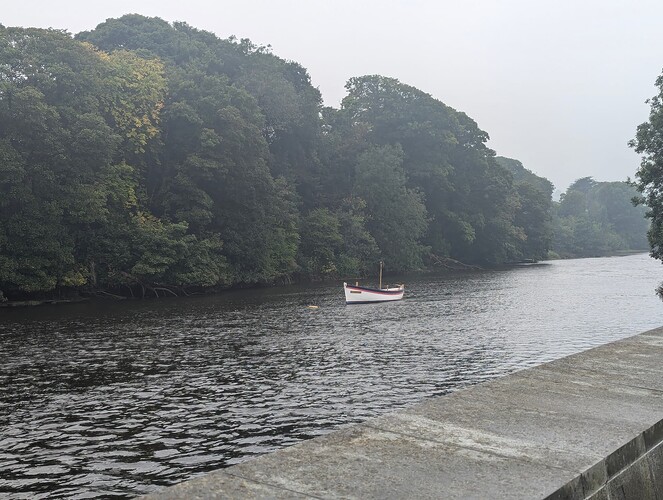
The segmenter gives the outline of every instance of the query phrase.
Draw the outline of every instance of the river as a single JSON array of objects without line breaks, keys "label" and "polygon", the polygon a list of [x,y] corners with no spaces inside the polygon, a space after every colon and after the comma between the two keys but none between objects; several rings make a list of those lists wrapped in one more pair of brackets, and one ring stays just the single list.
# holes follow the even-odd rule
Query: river
[{"label": "river", "polygon": [[301,441],[432,397],[663,325],[663,304],[653,291],[663,278],[661,263],[642,254],[623,257],[558,261],[501,270],[406,277],[406,298],[400,302],[345,306],[340,283],[235,291],[214,296],[0,310],[0,496],[11,498],[131,498]]}]

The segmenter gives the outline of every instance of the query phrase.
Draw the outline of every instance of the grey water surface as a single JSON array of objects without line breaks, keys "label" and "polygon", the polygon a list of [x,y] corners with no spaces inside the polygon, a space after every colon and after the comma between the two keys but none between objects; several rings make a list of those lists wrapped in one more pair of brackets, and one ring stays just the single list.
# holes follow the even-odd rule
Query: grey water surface
[{"label": "grey water surface", "polygon": [[0,498],[128,498],[155,490],[354,423],[445,393],[663,325],[663,304],[653,291],[663,278],[662,264],[642,254],[623,257],[559,261],[492,271],[405,277],[406,298],[400,302],[345,306],[341,283],[238,291],[204,297],[0,310]]}]

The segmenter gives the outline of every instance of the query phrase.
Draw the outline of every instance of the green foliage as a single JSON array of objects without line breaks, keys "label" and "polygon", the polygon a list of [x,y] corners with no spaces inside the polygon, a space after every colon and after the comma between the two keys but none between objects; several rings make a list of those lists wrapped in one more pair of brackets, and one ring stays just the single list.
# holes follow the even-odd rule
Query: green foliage
[{"label": "green foliage", "polygon": [[[224,256],[220,254],[221,243],[218,236],[202,237],[186,233],[186,224],[172,224],[141,211],[140,200],[144,185],[139,171],[121,161],[129,158],[143,162],[146,144],[159,136],[159,113],[165,89],[161,62],[153,60],[144,60],[128,52],[105,55],[86,44],[74,41],[64,31],[2,28],[0,32],[0,57],[8,63],[0,67],[0,285],[7,293],[46,292],[62,287],[108,287],[135,282],[149,285],[157,281],[178,285],[210,285],[229,282]],[[208,270],[202,273],[203,262]]]},{"label": "green foliage", "polygon": [[340,224],[338,218],[327,209],[319,208],[312,211],[302,219],[300,252],[302,253],[300,258],[305,272],[316,277],[334,276],[337,272],[336,263],[337,256],[344,242],[340,232]]},{"label": "green foliage", "polygon": [[118,51],[111,54],[99,53],[107,67],[104,83],[106,90],[102,99],[102,106],[109,117],[114,129],[118,131],[132,153],[144,153],[148,142],[159,134],[158,126],[165,93],[165,80],[163,76],[163,64],[157,59],[144,59],[129,51]]},{"label": "green foliage", "polygon": [[539,260],[547,257],[553,235],[552,211],[553,213],[552,196],[554,187],[550,181],[536,175],[527,169],[517,160],[501,157],[496,157],[498,164],[512,174],[516,190],[518,201],[514,221],[514,225],[522,230],[522,236],[516,251],[518,258],[532,259]]},{"label": "green foliage", "polygon": [[301,239],[299,260],[305,273],[315,278],[336,277],[361,277],[373,272],[381,254],[375,239],[366,227],[366,202],[360,198],[346,198],[337,212],[333,213],[325,208],[314,209],[301,220]]},{"label": "green foliage", "polygon": [[[159,295],[193,288],[291,281],[293,277],[314,279],[359,277],[374,272],[382,258],[390,271],[419,269],[446,256],[470,263],[496,264],[523,258],[539,258],[549,252],[551,183],[524,169],[516,160],[498,159],[486,145],[489,136],[467,115],[400,81],[376,75],[351,78],[340,109],[322,108],[321,97],[304,68],[246,40],[222,39],[182,23],[170,24],[158,18],[129,15],[103,22],[94,30],[72,37],[64,31],[0,27],[0,290],[11,298],[24,294],[56,293],[66,288],[136,295]],[[603,218],[618,227],[632,226],[612,185],[595,196],[603,202]],[[565,198],[568,217],[578,217],[571,193]],[[575,235],[579,226],[565,220],[562,228]],[[584,199],[577,201],[590,211],[594,205]]]},{"label": "green foliage", "polygon": [[367,215],[367,206],[365,201],[356,197],[350,197],[343,200],[339,209],[336,214],[340,224],[340,230],[343,241],[343,248],[337,258],[337,266],[339,276],[352,277],[364,276],[375,271],[375,264],[380,258],[380,250],[373,236],[366,227]]},{"label": "green foliage", "polygon": [[400,270],[417,269],[423,266],[422,257],[427,249],[419,242],[427,227],[427,214],[422,195],[416,191],[406,187],[406,179],[403,167],[403,150],[398,146],[384,146],[370,148],[359,157],[357,167],[355,183],[355,195],[366,201],[367,212],[372,215],[365,225],[374,238],[382,254],[392,269]]},{"label": "green foliage", "polygon": [[225,259],[220,253],[222,244],[217,237],[199,242],[196,236],[186,234],[186,223],[172,224],[163,222],[150,215],[139,213],[132,218],[130,229],[132,255],[128,266],[129,272],[120,271],[120,280],[130,284],[134,282],[143,285],[153,286],[159,284],[208,286],[224,283],[228,277]]},{"label": "green foliage", "polygon": [[635,187],[639,194],[634,200],[637,204],[644,204],[648,209],[646,215],[651,221],[648,237],[652,256],[663,261],[663,74],[656,79],[657,94],[647,101],[650,106],[649,120],[638,126],[636,136],[629,144],[637,153],[642,155],[642,160],[636,175]]},{"label": "green foliage", "polygon": [[[290,180],[275,181],[276,174],[285,173],[276,144],[308,125],[313,127],[312,137],[317,134],[317,114],[320,98],[304,71],[293,63],[287,63],[244,41],[225,41],[181,23],[170,26],[161,20],[132,15],[103,23],[93,32],[79,34],[80,37],[116,54],[127,48],[162,58],[167,64],[166,71],[169,81],[169,98],[161,111],[163,147],[156,154],[156,161],[148,163],[146,184],[152,212],[187,224],[191,233],[219,235],[223,241],[223,251],[233,275],[231,282],[254,283],[286,278],[297,268],[295,258],[298,243],[296,202],[291,199]],[[298,162],[306,164],[306,156]]]},{"label": "green foliage", "polygon": [[65,32],[50,30],[0,28],[0,59],[7,62],[0,66],[0,201],[0,284],[6,291],[37,292],[52,290],[58,286],[82,285],[86,281],[75,258],[76,225],[95,217],[94,211],[99,209],[98,198],[93,187],[98,175],[99,167],[110,161],[116,150],[116,137],[98,113],[99,74],[104,68],[99,56],[89,47],[73,42]]},{"label": "green foliage", "polygon": [[[420,195],[427,215],[426,229],[419,235],[420,225],[417,221],[413,226],[419,246],[417,250],[406,251],[408,258],[398,257],[398,267],[404,269],[420,267],[423,247],[434,254],[477,263],[499,263],[515,259],[529,250],[520,245],[525,237],[522,229],[514,225],[515,214],[520,202],[511,176],[494,160],[494,152],[485,146],[488,136],[473,120],[421,91],[391,78],[374,75],[351,79],[346,86],[348,94],[337,117],[327,112],[328,137],[338,141],[337,134],[355,149],[344,153],[344,161],[349,164],[348,152],[358,156],[371,145],[399,147],[402,151],[402,167],[407,187]],[[352,171],[340,179],[343,184],[356,182]],[[415,221],[421,220],[417,215],[412,215]],[[412,208],[412,202],[404,205]]]},{"label": "green foliage", "polygon": [[645,209],[633,207],[631,201],[638,192],[626,182],[596,182],[590,176],[576,180],[561,197],[560,201],[555,207],[553,250],[562,257],[592,257],[610,255],[623,251],[644,250],[647,245],[646,236],[648,224],[644,216]]}]

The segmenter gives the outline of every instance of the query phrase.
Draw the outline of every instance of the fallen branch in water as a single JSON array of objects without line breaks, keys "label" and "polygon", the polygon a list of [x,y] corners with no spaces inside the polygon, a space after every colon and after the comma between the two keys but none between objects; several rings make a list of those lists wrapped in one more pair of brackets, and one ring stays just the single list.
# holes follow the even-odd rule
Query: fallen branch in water
[{"label": "fallen branch in water", "polygon": [[93,293],[96,295],[106,295],[118,300],[124,300],[127,298],[126,297],[110,293],[105,291],[99,290],[98,290]]},{"label": "fallen branch in water", "polygon": [[163,287],[152,287],[154,288],[150,288],[154,291],[164,291],[169,293],[176,297],[178,297],[177,293],[167,288]]},{"label": "fallen branch in water", "polygon": [[434,254],[430,254],[430,257],[434,265],[441,266],[447,269],[454,270],[482,270],[481,266],[467,264],[448,257],[440,257]]}]

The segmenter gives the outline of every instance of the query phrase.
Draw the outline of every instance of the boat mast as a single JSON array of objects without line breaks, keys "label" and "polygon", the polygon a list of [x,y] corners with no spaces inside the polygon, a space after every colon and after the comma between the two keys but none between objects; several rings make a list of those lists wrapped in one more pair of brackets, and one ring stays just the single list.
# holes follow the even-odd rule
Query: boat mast
[{"label": "boat mast", "polygon": [[383,265],[383,261],[380,261],[379,279],[379,289],[382,289],[382,277]]}]

